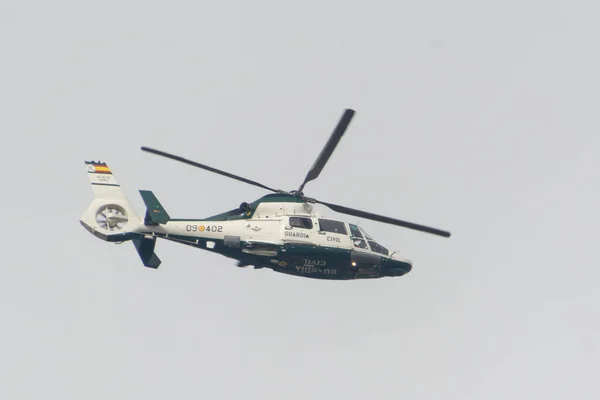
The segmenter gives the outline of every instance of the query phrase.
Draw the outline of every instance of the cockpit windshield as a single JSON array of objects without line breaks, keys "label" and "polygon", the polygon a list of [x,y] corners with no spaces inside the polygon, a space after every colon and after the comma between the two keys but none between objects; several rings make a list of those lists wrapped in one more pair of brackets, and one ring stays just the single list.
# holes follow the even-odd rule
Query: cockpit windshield
[{"label": "cockpit windshield", "polygon": [[363,229],[365,228],[360,228],[365,237],[369,240],[375,240]]},{"label": "cockpit windshield", "polygon": [[361,227],[360,229],[365,238],[366,238],[369,245],[371,251],[379,253],[384,255],[387,256],[389,255],[389,250],[375,241],[371,235],[370,235]]}]

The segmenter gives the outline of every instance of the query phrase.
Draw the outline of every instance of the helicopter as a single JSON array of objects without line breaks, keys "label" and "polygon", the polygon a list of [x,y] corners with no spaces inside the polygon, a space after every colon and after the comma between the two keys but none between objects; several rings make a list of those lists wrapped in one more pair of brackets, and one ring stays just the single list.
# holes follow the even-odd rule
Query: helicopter
[{"label": "helicopter", "polygon": [[289,191],[275,189],[258,182],[162,151],[143,146],[142,151],[191,165],[271,192],[252,202],[242,202],[238,207],[222,213],[201,219],[177,219],[171,217],[151,190],[138,190],[146,207],[144,217],[140,218],[130,203],[108,165],[100,161],[84,161],[95,197],[79,221],[91,234],[102,240],[115,243],[132,242],[144,266],[156,270],[162,262],[155,253],[156,240],[160,238],[222,255],[236,261],[238,267],[266,268],[280,273],[307,278],[333,280],[367,279],[402,276],[411,271],[412,261],[380,244],[361,227],[355,224],[327,217],[315,210],[315,205],[320,204],[336,212],[398,226],[447,238],[451,236],[450,232],[307,197],[304,193],[306,183],[317,179],[346,131],[355,113],[353,109],[346,109],[334,130],[298,189]]}]

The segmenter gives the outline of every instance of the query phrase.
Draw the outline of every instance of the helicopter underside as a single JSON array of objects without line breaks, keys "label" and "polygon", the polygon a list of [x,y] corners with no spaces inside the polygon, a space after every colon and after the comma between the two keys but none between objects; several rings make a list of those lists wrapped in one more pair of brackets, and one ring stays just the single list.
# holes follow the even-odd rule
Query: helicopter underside
[{"label": "helicopter underside", "polygon": [[401,276],[409,272],[412,267],[409,263],[372,254],[331,247],[313,246],[301,244],[290,244],[278,245],[267,243],[248,243],[242,242],[235,248],[219,239],[206,239],[180,235],[156,235],[165,239],[222,255],[237,260],[237,267],[253,267],[257,269],[267,268],[277,272],[307,278],[333,280],[371,279],[375,278]]}]

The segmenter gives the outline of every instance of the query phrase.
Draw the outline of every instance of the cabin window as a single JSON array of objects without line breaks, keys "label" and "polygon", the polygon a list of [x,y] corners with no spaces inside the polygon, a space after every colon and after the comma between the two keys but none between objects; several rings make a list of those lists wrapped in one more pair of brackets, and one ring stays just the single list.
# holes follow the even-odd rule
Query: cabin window
[{"label": "cabin window", "polygon": [[347,235],[347,230],[345,224],[342,222],[331,220],[323,219],[319,219],[319,224],[321,232],[322,231],[335,233]]},{"label": "cabin window", "polygon": [[310,218],[296,217],[290,217],[289,219],[289,223],[291,227],[293,227],[305,229],[312,229],[313,227],[313,223],[311,219]]},{"label": "cabin window", "polygon": [[374,241],[369,241],[369,244],[372,251],[388,256],[390,254],[389,253],[388,249],[380,245]]}]

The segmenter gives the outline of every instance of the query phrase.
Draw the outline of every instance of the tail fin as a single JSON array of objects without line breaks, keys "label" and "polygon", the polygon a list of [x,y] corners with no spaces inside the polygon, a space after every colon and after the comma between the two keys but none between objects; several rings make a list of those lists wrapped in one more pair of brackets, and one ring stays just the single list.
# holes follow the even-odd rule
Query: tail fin
[{"label": "tail fin", "polygon": [[[85,165],[94,193],[94,199],[88,207],[81,218],[80,223],[93,235],[103,240],[111,242],[120,242],[132,240],[144,266],[155,269],[162,263],[154,252],[156,237],[150,234],[144,223],[139,217],[123,191],[106,163],[90,161],[86,161]],[[144,200],[148,205],[152,196],[163,213],[156,217],[160,220],[169,219],[169,217],[153,195],[149,198],[147,194]]]},{"label": "tail fin", "polygon": [[85,165],[94,193],[94,199],[82,216],[80,222],[93,235],[103,240],[113,242],[119,242],[132,239],[138,236],[142,225],[142,221],[137,214],[106,163],[90,161],[86,161]]}]

